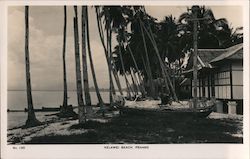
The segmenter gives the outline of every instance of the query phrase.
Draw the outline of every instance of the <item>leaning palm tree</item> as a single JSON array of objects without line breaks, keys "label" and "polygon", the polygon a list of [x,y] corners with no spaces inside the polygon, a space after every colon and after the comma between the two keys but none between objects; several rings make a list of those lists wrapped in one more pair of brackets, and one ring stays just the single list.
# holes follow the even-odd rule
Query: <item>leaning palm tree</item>
[{"label": "leaning palm tree", "polygon": [[77,6],[74,6],[75,15],[74,20],[74,35],[75,49],[75,53],[76,75],[77,94],[78,104],[79,123],[81,124],[86,122],[86,118],[84,104],[82,92],[82,82],[81,75],[80,62],[79,47],[79,43],[78,26],[78,19]]},{"label": "leaning palm tree", "polygon": [[88,15],[88,8],[86,8],[86,32],[87,44],[88,52],[90,63],[91,71],[93,79],[95,89],[99,104],[102,112],[102,116],[106,115],[104,113],[104,105],[100,92],[97,81],[95,73],[93,61],[92,56],[90,44],[89,31]]},{"label": "leaning palm tree", "polygon": [[[160,55],[158,47],[151,28],[150,23],[147,18],[147,20],[146,20],[148,27],[149,28],[146,28],[144,23],[139,19],[140,21],[141,31],[143,27],[143,29],[150,40],[155,51],[156,56],[160,64],[160,67],[162,71],[162,75],[165,83],[165,85],[167,88],[168,91],[170,89],[172,91],[172,95],[173,95],[175,101],[178,101],[178,99],[176,95],[175,90],[173,87],[172,83],[169,76],[168,69],[164,64],[163,60]],[[146,11],[144,7],[143,6],[143,10],[142,10],[145,15],[146,13]]]},{"label": "leaning palm tree", "polygon": [[[111,50],[112,50],[111,43],[112,35],[111,28],[109,25],[106,29],[107,45],[108,55],[109,67],[110,67],[111,67],[112,61],[112,54]],[[112,68],[110,68],[109,69],[109,74],[110,86],[110,90],[109,88],[110,93],[109,98],[110,96],[110,106],[113,106],[113,93],[114,87],[112,78],[111,69]],[[110,21],[108,17],[108,20],[105,21]]]},{"label": "leaning palm tree", "polygon": [[130,47],[130,46],[127,41],[128,38],[127,33],[124,29],[123,31],[123,35],[124,43],[128,44],[127,45],[127,49],[131,58],[132,58],[133,64],[132,68],[133,66],[134,68],[133,73],[137,72],[138,76],[138,82],[137,82],[139,86],[139,88],[141,92],[143,97],[145,97],[146,92],[145,91],[144,84],[143,86],[142,81],[143,81],[141,75],[140,76],[140,71],[137,63],[135,59],[134,53],[133,53],[131,48]]},{"label": "leaning palm tree", "polygon": [[87,106],[91,106],[91,101],[89,89],[88,77],[87,64],[86,47],[86,14],[87,16],[86,10],[87,6],[82,6],[82,17],[81,15],[82,21],[82,59],[83,75],[84,92],[85,94],[85,101]]},{"label": "leaning palm tree", "polygon": [[123,37],[122,35],[125,27],[126,27],[127,23],[127,18],[125,18],[125,16],[126,14],[127,16],[130,11],[130,7],[120,6],[105,6],[104,8],[103,6],[102,14],[104,17],[105,18],[106,30],[110,34],[109,37],[110,37],[108,42],[110,46],[110,53],[112,56],[111,45],[111,41],[112,31],[116,31],[114,32],[119,34],[117,35],[118,49],[118,57],[119,57],[122,70],[125,80],[127,88],[129,99],[131,96],[131,87],[126,74],[125,68],[125,64],[123,58],[123,56],[121,52],[122,48],[124,48],[123,39],[122,41]]},{"label": "leaning palm tree", "polygon": [[[147,91],[149,96],[153,97],[154,98],[156,94],[155,93],[155,88],[153,80],[153,71],[152,73],[153,68],[152,68],[154,60],[155,57],[152,57],[152,50],[148,41],[148,39],[145,35],[145,32],[142,27],[142,23],[144,23],[146,19],[149,19],[153,21],[155,19],[146,14],[142,11],[142,6],[134,7],[133,6],[132,9],[133,16],[130,18],[131,26],[131,35],[130,42],[131,46],[129,45],[132,48],[127,48],[134,51],[136,57],[141,61],[142,61],[143,67],[143,72],[145,75],[148,87]],[[143,50],[145,52],[142,52],[139,48]],[[132,47],[132,45],[134,45],[137,47]]]},{"label": "leaning palm tree", "polygon": [[26,87],[27,93],[28,111],[28,119],[26,121],[25,127],[29,127],[36,126],[42,123],[36,119],[38,118],[36,118],[33,106],[32,93],[31,85],[30,70],[29,52],[29,6],[25,6],[25,55],[26,73]]},{"label": "leaning palm tree", "polygon": [[145,34],[142,27],[142,23],[140,17],[139,20],[140,30],[142,35],[143,43],[145,54],[146,62],[146,66],[148,74],[150,85],[150,93],[152,97],[155,97],[155,87],[153,82],[152,71],[150,65],[149,55],[148,53],[147,44],[145,39],[145,35],[143,34]]},{"label": "leaning palm tree", "polygon": [[112,54],[110,54],[111,46],[109,44],[109,39],[111,39],[111,37],[108,31],[106,33],[107,42],[107,46],[105,46],[104,37],[103,29],[101,21],[100,12],[100,7],[96,7],[96,13],[98,28],[99,34],[104,50],[106,59],[108,66],[109,81],[110,85],[109,94],[110,105],[112,106],[113,102],[113,93],[115,96],[114,82],[113,84],[112,74],[113,72],[114,77],[121,95],[123,95],[123,94],[120,83],[117,73],[116,69],[112,67]]},{"label": "leaning palm tree", "polygon": [[[103,29],[101,21],[100,11],[100,7],[96,7],[95,10],[96,8],[96,15],[98,30],[99,34],[104,50],[106,59],[108,64],[109,70],[108,69],[109,73],[109,77],[110,76],[110,72],[112,72],[116,83],[119,91],[122,96],[123,94],[120,82],[116,68],[112,65],[111,61],[108,56],[108,51],[105,44],[104,37]],[[110,79],[110,84],[114,84],[112,82],[112,79]]]}]

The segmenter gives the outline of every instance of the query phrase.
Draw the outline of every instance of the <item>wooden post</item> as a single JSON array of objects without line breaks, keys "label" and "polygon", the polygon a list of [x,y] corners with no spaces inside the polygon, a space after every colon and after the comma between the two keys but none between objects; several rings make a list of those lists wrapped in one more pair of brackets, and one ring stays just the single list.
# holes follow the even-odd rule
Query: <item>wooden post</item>
[{"label": "wooden post", "polygon": [[233,99],[233,86],[232,73],[232,63],[230,63],[230,99]]},{"label": "wooden post", "polygon": [[199,8],[199,6],[194,6],[192,7],[193,19],[194,17],[193,24],[193,39],[194,43],[193,45],[194,49],[193,60],[193,72],[194,88],[194,92],[193,96],[194,104],[194,108],[197,108],[197,56],[198,52],[197,43],[197,30],[198,20],[196,20],[197,18],[197,12]]},{"label": "wooden post", "polygon": [[66,37],[67,33],[66,35],[67,23],[67,9],[65,5],[64,8],[64,27],[63,42],[63,54],[62,52],[63,56],[63,73],[64,89],[64,93],[63,104],[64,110],[68,105],[68,101],[67,86],[66,68],[65,51],[66,53],[65,49],[66,51]]},{"label": "wooden post", "polygon": [[208,90],[207,88],[208,92],[208,99],[211,99],[211,95],[210,90],[211,90],[210,81],[211,78],[210,71],[208,77],[207,82],[207,86]]}]

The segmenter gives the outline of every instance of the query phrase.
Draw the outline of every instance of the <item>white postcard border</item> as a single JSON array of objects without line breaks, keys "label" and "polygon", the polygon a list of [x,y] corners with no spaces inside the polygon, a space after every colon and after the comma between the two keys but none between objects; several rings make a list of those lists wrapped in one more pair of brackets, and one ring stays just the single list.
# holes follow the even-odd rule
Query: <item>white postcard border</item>
[{"label": "white postcard border", "polygon": [[[182,158],[189,159],[202,158],[209,159],[213,158],[232,159],[240,158],[245,159],[249,158],[249,19],[249,2],[247,1],[200,1],[133,1],[128,1],[1,1],[0,4],[0,31],[1,39],[0,39],[1,81],[0,85],[1,91],[1,157],[4,159],[21,158],[25,159],[44,158],[86,158],[90,159],[99,158],[115,159],[120,158],[169,158],[176,159]],[[141,5],[171,5],[173,6],[180,5],[184,6],[196,4],[203,5],[238,5],[243,6],[244,10],[244,78],[244,114],[243,121],[244,125],[243,136],[244,144],[157,144],[149,145],[149,149],[105,149],[106,144],[100,145],[91,144],[89,145],[80,144],[76,145],[61,145],[57,144],[51,145],[15,145],[19,148],[23,146],[26,148],[14,150],[12,145],[7,145],[7,10],[8,6],[17,5],[62,5],[66,4],[71,5],[81,5],[85,4],[92,5],[96,4],[103,5],[108,4],[115,5],[126,4]],[[135,146],[134,144],[129,146]]]}]

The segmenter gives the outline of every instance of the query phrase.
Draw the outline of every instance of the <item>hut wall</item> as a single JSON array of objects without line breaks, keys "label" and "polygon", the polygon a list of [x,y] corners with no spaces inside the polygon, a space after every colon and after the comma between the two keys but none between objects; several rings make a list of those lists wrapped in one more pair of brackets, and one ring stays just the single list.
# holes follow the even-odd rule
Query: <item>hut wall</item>
[{"label": "hut wall", "polygon": [[233,89],[232,94],[232,99],[243,99],[243,66],[242,62],[235,62],[233,63],[232,64],[232,91]]},{"label": "hut wall", "polygon": [[[232,62],[226,62],[221,65],[217,66],[217,70],[212,71],[209,73],[203,74],[203,76],[198,77],[198,81],[197,86],[198,86],[197,91],[197,97],[204,97],[209,98],[213,96],[218,99],[229,100],[238,100],[243,99],[243,69],[242,62],[238,62],[234,61]],[[192,82],[192,96],[193,94],[193,83],[193,79]]]},{"label": "hut wall", "polygon": [[215,94],[215,98],[220,99],[231,99],[231,92],[230,75],[230,64],[228,65],[224,65],[220,66],[218,70],[215,72],[214,73],[214,86]]}]

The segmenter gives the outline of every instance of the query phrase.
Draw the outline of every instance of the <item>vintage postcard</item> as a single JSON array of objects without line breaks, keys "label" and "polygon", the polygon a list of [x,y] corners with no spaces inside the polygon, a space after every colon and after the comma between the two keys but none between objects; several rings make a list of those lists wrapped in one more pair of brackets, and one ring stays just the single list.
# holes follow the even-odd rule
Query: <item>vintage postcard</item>
[{"label": "vintage postcard", "polygon": [[33,158],[99,158],[157,158],[192,159],[200,158],[249,159],[249,1],[243,1],[146,1],[11,1],[0,1],[0,11],[1,93],[1,158],[6,159]]}]

